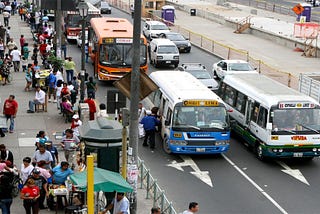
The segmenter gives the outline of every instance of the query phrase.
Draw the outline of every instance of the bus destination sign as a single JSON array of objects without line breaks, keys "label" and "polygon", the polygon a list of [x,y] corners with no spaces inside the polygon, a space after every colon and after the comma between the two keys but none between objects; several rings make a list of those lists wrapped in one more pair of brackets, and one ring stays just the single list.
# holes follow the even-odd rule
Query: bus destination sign
[{"label": "bus destination sign", "polygon": [[219,106],[219,102],[216,100],[185,100],[183,103],[184,106]]},{"label": "bus destination sign", "polygon": [[285,109],[300,108],[315,108],[315,104],[314,103],[304,102],[281,102],[283,103],[279,103],[279,109]]}]

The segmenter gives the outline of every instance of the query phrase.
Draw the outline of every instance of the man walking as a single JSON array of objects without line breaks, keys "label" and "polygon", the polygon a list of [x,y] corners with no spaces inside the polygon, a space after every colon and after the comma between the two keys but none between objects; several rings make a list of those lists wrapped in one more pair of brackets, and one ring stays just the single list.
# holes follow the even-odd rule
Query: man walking
[{"label": "man walking", "polygon": [[149,139],[150,148],[153,149],[155,148],[155,139],[156,125],[157,127],[160,123],[160,120],[159,120],[155,117],[152,115],[150,110],[147,110],[146,112],[147,116],[145,116],[141,121],[141,125],[142,123],[145,131],[145,136],[143,144],[143,146],[148,146],[148,141]]},{"label": "man walking", "polygon": [[8,99],[5,100],[3,108],[3,113],[8,121],[10,119],[9,133],[13,133],[14,127],[14,120],[16,117],[16,116],[18,109],[18,104],[15,99],[15,97],[14,95],[10,95]]},{"label": "man walking", "polygon": [[75,63],[72,59],[72,57],[70,57],[66,60],[65,61],[64,65],[66,72],[67,82],[72,81],[75,69]]},{"label": "man walking", "polygon": [[20,65],[21,55],[21,51],[18,50],[18,47],[15,46],[13,50],[10,54],[13,64],[14,68],[14,72],[19,72]]},{"label": "man walking", "polygon": [[3,13],[4,23],[5,27],[8,27],[9,25],[10,12],[9,12],[5,10]]},{"label": "man walking", "polygon": [[49,76],[48,95],[48,102],[51,102],[51,95],[53,95],[53,101],[54,103],[57,102],[56,99],[56,90],[55,92],[57,79],[56,77],[57,71],[55,70],[52,71],[54,72],[51,72]]}]

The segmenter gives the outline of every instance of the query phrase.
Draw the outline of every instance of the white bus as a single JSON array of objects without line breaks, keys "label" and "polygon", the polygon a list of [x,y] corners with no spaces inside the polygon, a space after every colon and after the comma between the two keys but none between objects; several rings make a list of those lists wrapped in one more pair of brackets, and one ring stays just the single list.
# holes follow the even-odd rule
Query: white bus
[{"label": "white bus", "polygon": [[159,107],[159,112],[162,117],[161,135],[163,140],[163,150],[168,153],[193,154],[213,154],[225,152],[229,149],[230,133],[229,119],[225,105],[221,99],[197,79],[187,72],[175,71],[157,71],[151,73],[150,77],[159,88],[159,89],[148,96],[149,100],[153,103],[154,106]]},{"label": "white bus", "polygon": [[318,103],[313,99],[303,94],[265,76],[258,74],[240,74],[238,75],[229,75],[225,77],[219,87],[218,94],[231,109],[230,116],[232,120],[231,124],[232,130],[244,138],[248,145],[253,147],[258,158],[262,160],[266,157],[299,157],[312,158],[320,155],[320,108]]}]

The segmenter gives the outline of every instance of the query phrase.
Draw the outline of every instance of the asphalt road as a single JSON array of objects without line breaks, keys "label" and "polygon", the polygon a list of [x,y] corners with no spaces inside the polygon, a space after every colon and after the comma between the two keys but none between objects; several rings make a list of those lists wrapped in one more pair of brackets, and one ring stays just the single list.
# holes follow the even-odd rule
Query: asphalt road
[{"label": "asphalt road", "polygon": [[[168,197],[173,203],[176,210],[181,211],[187,208],[188,201],[199,201],[201,214],[223,213],[227,214],[232,213],[298,213],[310,214],[319,212],[318,199],[320,192],[320,188],[318,182],[320,179],[320,165],[319,158],[309,161],[293,160],[295,161],[278,161],[262,162],[256,159],[255,155],[241,143],[241,139],[237,138],[232,138],[230,151],[223,155],[209,156],[188,156],[168,155],[162,150],[161,141],[158,136],[156,144],[156,148],[153,153],[147,148],[139,146],[139,155],[150,168],[152,175],[156,178]],[[181,54],[180,62],[199,62],[205,65],[210,71],[212,64],[219,59],[194,47],[193,47],[190,54]],[[112,85],[107,83],[98,81],[97,99],[101,102],[105,102],[106,90],[113,89]],[[75,45],[69,47],[68,53],[74,58],[77,63],[80,63],[80,49]],[[129,16],[114,9],[111,16],[118,17],[131,18]],[[91,64],[86,64],[87,71],[91,76],[93,73],[93,68]],[[155,71],[154,66],[149,66],[149,72]]]}]

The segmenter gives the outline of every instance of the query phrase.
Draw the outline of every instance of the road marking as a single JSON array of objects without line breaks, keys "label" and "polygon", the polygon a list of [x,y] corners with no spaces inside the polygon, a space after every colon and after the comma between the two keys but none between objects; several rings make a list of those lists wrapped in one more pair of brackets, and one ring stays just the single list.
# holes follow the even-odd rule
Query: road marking
[{"label": "road marking", "polygon": [[189,173],[195,176],[203,182],[210,186],[211,187],[213,187],[212,181],[209,175],[209,172],[207,171],[201,171],[197,165],[190,157],[181,155],[180,156],[183,160],[183,162],[179,163],[176,161],[175,160],[170,163],[172,164],[168,164],[166,165],[174,168],[180,171],[184,171],[185,170],[181,167],[185,167],[189,166],[195,171],[193,171]]},{"label": "road marking", "polygon": [[232,165],[242,176],[246,179],[262,194],[273,204],[278,208],[280,212],[284,214],[288,214],[288,212],[279,205],[271,196],[267,193],[256,183],[245,173],[234,163],[229,159],[226,155],[222,154],[222,157]]},{"label": "road marking", "polygon": [[310,186],[310,185],[306,179],[300,171],[301,170],[296,169],[292,169],[286,164],[280,161],[277,161],[278,164],[284,168],[284,169],[280,170],[283,172],[287,174],[304,183],[305,183],[305,184]]},{"label": "road marking", "polygon": [[35,138],[18,138],[19,147],[34,147],[35,145]]}]

